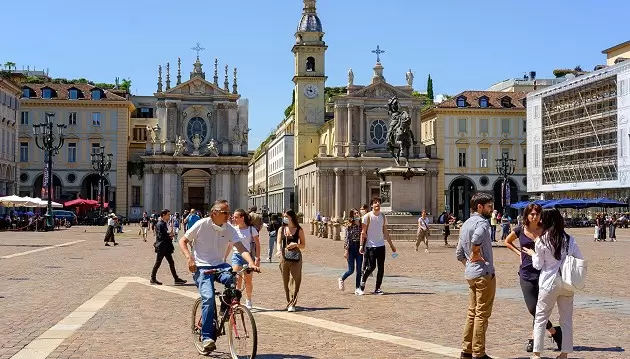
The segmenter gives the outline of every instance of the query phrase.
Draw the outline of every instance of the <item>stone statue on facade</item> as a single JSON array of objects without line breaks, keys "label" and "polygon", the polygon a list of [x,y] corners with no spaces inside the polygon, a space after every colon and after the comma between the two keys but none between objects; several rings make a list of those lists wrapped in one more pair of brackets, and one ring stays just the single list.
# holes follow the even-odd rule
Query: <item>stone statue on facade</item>
[{"label": "stone statue on facade", "polygon": [[354,76],[352,68],[350,68],[348,72],[348,86],[353,86]]},{"label": "stone statue on facade", "polygon": [[411,69],[409,69],[410,70],[406,73],[406,77],[407,85],[410,87],[414,86],[413,85],[414,75]]},{"label": "stone statue on facade", "polygon": [[238,125],[238,124],[234,126],[233,131],[233,137],[232,142],[235,143],[241,143],[241,131]]},{"label": "stone statue on facade", "polygon": [[250,130],[247,125],[245,125],[243,126],[242,135],[242,141],[243,143],[247,143],[248,139],[248,134]]},{"label": "stone statue on facade", "polygon": [[156,143],[157,141],[160,137],[160,133],[161,129],[159,126],[159,124],[156,124],[156,125],[152,127],[150,126],[146,126],[146,129],[149,134],[150,139],[151,143]]},{"label": "stone statue on facade", "polygon": [[391,153],[397,165],[400,166],[399,162],[401,154],[405,157],[407,168],[409,165],[409,158],[410,152],[409,150],[412,144],[417,144],[411,126],[411,118],[406,111],[399,112],[399,107],[398,98],[395,96],[388,101],[388,112],[390,115],[390,122],[388,128],[388,135],[387,148]]},{"label": "stone statue on facade", "polygon": [[217,157],[219,156],[219,152],[217,147],[216,146],[216,141],[215,143],[214,139],[210,139],[207,146],[207,155],[213,157]]},{"label": "stone statue on facade", "polygon": [[180,136],[178,136],[176,141],[175,144],[175,150],[173,156],[175,157],[183,155],[185,152],[185,143],[186,141]]},{"label": "stone statue on facade", "polygon": [[195,156],[199,156],[199,150],[201,143],[201,138],[199,133],[195,133],[193,136],[192,140],[193,146],[193,151],[192,155]]}]

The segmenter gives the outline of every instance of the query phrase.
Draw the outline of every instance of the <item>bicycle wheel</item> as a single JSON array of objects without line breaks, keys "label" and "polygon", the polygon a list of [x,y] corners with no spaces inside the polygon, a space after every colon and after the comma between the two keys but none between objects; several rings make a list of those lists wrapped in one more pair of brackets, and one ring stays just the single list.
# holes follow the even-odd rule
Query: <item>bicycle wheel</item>
[{"label": "bicycle wheel", "polygon": [[231,354],[233,359],[255,359],[257,348],[257,330],[254,318],[250,310],[241,304],[238,304],[233,306],[232,312],[229,318],[228,338],[228,342]]},{"label": "bicycle wheel", "polygon": [[202,345],[201,336],[201,318],[202,314],[201,305],[201,298],[197,298],[197,299],[193,305],[191,322],[192,338],[195,347],[200,354],[205,355],[209,355],[204,349]]}]

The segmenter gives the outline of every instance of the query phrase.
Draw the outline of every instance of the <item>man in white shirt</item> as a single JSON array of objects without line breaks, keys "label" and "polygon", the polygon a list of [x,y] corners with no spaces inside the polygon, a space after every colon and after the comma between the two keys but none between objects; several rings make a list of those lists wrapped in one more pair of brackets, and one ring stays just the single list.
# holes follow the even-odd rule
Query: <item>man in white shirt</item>
[{"label": "man in white shirt", "polygon": [[[179,244],[181,249],[188,261],[189,270],[193,273],[193,278],[198,288],[202,301],[202,323],[201,334],[203,347],[208,353],[216,348],[216,335],[213,322],[215,307],[215,296],[214,281],[219,282],[226,286],[232,285],[232,275],[226,272],[222,272],[215,274],[206,274],[202,272],[213,269],[223,269],[232,268],[225,261],[232,248],[236,249],[249,265],[249,267],[257,271],[254,261],[246,249],[240,241],[234,228],[226,222],[231,212],[227,200],[217,200],[210,210],[210,216],[196,221],[187,231]],[[190,242],[193,250],[192,255],[188,247]]]},{"label": "man in white shirt", "polygon": [[381,201],[379,197],[371,200],[372,211],[365,214],[362,219],[362,227],[360,253],[364,255],[363,269],[360,287],[355,290],[355,295],[363,295],[364,293],[366,280],[377,267],[376,284],[374,294],[383,295],[383,291],[380,289],[384,274],[384,265],[386,253],[385,246],[385,239],[389,243],[390,249],[395,253],[396,249],[391,240],[387,227],[387,221],[384,214],[380,212]]}]

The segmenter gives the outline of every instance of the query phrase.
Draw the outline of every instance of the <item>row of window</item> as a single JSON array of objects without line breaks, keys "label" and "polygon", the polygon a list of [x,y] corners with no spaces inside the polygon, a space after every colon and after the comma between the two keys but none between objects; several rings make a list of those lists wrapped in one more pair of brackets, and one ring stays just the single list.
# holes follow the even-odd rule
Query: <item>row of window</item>
[{"label": "row of window", "polygon": [[[101,112],[92,112],[91,115],[92,122],[92,126],[101,127],[101,122],[102,116]],[[22,111],[20,118],[20,125],[28,125],[31,120],[31,115],[29,111]],[[77,112],[69,112],[68,115],[66,125],[73,126],[77,124]]]},{"label": "row of window", "polygon": [[[489,162],[489,148],[479,148],[479,168],[485,168],[494,167],[494,165]],[[458,148],[458,167],[463,168],[468,167],[467,154],[468,150],[465,148]],[[526,168],[527,164],[527,160],[526,153],[523,153],[521,167]],[[507,154],[509,158],[510,151],[507,149],[502,149],[502,155]]]},{"label": "row of window", "polygon": [[[509,96],[505,96],[500,99],[500,103],[502,108],[509,108],[513,107],[512,100]],[[488,96],[481,96],[478,100],[478,106],[481,108],[487,108],[491,106],[489,100]],[[464,96],[459,96],[456,100],[457,107],[469,107],[469,103],[467,102],[467,98]],[[525,107],[525,99],[523,99],[523,104]]]},{"label": "row of window", "polygon": [[17,110],[19,105],[18,100],[15,96],[13,96],[10,94],[3,91],[0,91],[0,102],[2,105],[7,107],[13,110]]},{"label": "row of window", "polygon": [[[78,147],[76,142],[68,142],[67,145],[67,163],[77,163],[77,147]],[[29,142],[20,142],[20,162],[29,162]],[[99,151],[100,143],[95,142],[91,144],[91,153],[95,153]],[[47,159],[47,154],[45,151],[45,162]]]},{"label": "row of window", "polygon": [[9,129],[2,128],[0,132],[0,149],[2,154],[6,154],[10,156],[15,156],[15,146],[12,144],[15,144],[15,137],[16,139],[15,129],[7,128]]},{"label": "row of window", "polygon": [[[41,99],[52,99],[58,97],[57,91],[49,87],[44,87],[41,91]],[[68,100],[76,100],[85,98],[85,96],[81,90],[74,88],[68,89]],[[91,100],[100,100],[105,98],[103,90],[96,88],[90,91]],[[22,90],[22,98],[30,98],[35,97],[36,93],[34,90],[28,87],[24,87]]]},{"label": "row of window", "polygon": [[[511,134],[511,127],[512,119],[501,119],[501,134]],[[458,133],[462,133],[467,134],[468,132],[468,119],[458,119]],[[489,134],[489,119],[479,119],[479,129],[480,133],[484,133]],[[526,124],[527,124],[525,119],[522,119],[522,125],[523,133],[526,133]]]}]

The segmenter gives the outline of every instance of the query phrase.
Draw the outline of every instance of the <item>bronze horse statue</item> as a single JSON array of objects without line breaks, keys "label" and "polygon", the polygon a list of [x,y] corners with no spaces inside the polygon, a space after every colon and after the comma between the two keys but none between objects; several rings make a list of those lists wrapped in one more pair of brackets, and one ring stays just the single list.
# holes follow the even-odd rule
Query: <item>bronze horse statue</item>
[{"label": "bronze horse statue", "polygon": [[399,112],[398,98],[395,96],[388,101],[388,111],[390,115],[390,122],[388,128],[388,138],[387,147],[398,166],[400,166],[400,158],[402,154],[406,161],[406,167],[409,167],[410,148],[412,144],[418,144],[411,129],[411,118],[406,111]]}]

